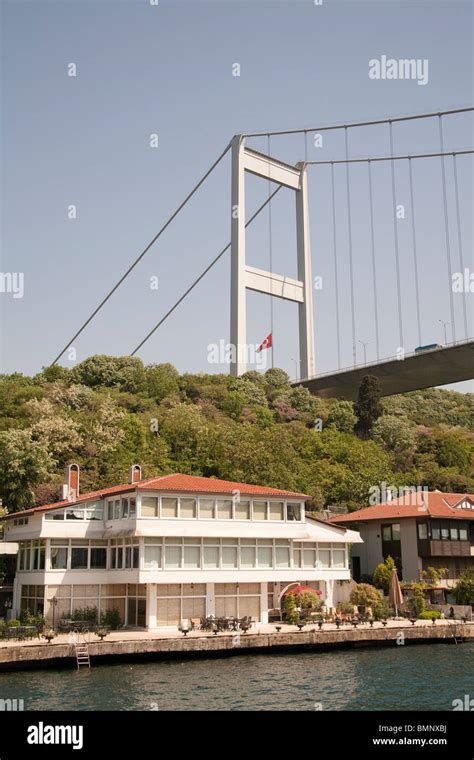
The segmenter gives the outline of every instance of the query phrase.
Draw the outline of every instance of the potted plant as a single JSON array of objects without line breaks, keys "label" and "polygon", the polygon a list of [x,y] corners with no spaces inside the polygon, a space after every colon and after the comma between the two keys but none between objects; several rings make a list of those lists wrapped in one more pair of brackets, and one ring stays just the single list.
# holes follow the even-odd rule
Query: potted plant
[{"label": "potted plant", "polygon": [[54,630],[50,629],[47,629],[42,635],[44,639],[46,639],[48,643],[49,644],[56,636],[57,635]]}]

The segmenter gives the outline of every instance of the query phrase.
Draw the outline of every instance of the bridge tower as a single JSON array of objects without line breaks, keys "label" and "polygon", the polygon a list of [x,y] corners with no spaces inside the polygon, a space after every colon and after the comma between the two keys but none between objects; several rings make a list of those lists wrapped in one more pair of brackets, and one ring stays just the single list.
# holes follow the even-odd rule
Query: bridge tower
[{"label": "bridge tower", "polygon": [[[231,302],[230,337],[234,350],[231,365],[231,374],[237,376],[246,371],[246,289],[251,290],[298,303],[299,319],[299,344],[302,379],[315,375],[312,291],[312,276],[308,205],[307,166],[303,161],[293,166],[266,155],[247,148],[242,135],[236,135],[232,142],[231,274]],[[245,206],[245,171],[291,189],[295,191],[296,205],[297,258],[298,280],[246,265]]]}]

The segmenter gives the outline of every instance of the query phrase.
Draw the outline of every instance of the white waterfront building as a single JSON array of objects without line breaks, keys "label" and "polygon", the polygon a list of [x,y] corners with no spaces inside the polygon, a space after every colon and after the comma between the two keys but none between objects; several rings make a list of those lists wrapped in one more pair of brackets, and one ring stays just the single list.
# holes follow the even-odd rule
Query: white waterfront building
[{"label": "white waterfront building", "polygon": [[100,613],[116,607],[124,625],[152,629],[177,626],[182,619],[198,619],[208,616],[251,616],[256,623],[267,623],[269,612],[280,607],[282,593],[292,584],[302,584],[320,591],[329,609],[343,596],[349,580],[348,545],[361,542],[358,532],[310,518],[305,513],[306,495],[272,488],[179,474],[142,479],[139,465],[132,466],[128,484],[79,495],[79,466],[69,465],[62,501],[12,514],[6,520],[6,540],[19,542],[17,573],[14,584],[13,615],[24,609],[43,614],[51,621],[54,606],[55,618],[69,617],[76,608],[96,607]]}]

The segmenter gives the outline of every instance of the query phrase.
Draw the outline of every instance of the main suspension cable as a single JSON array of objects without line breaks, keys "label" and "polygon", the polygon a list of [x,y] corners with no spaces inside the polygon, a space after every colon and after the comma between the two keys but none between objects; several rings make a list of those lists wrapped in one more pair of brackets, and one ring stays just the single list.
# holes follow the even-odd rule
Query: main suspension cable
[{"label": "main suspension cable", "polygon": [[474,111],[474,107],[463,107],[440,111],[381,119],[356,122],[315,127],[309,127],[284,130],[278,130],[272,131],[266,130],[262,132],[246,133],[242,136],[250,138],[267,136],[269,134],[273,136],[281,135],[298,134],[304,132],[317,132],[377,125],[406,121],[421,119],[432,118],[442,115],[449,115],[470,112]]}]

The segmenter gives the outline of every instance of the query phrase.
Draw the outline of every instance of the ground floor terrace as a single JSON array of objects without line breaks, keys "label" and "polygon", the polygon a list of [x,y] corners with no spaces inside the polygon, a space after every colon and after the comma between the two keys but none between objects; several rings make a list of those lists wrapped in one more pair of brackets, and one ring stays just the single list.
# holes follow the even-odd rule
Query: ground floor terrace
[{"label": "ground floor terrace", "polygon": [[332,610],[340,599],[347,598],[350,586],[349,582],[332,579],[320,580],[308,579],[303,575],[299,578],[288,578],[276,581],[181,583],[83,583],[41,584],[25,583],[19,574],[15,586],[13,615],[18,615],[25,610],[46,616],[49,624],[57,626],[61,618],[69,619],[83,614],[96,617],[99,622],[106,612],[117,609],[122,626],[152,630],[157,629],[176,628],[184,619],[198,621],[209,616],[242,618],[249,617],[257,625],[263,625],[279,616],[283,595],[297,585],[303,585],[315,590],[324,602],[328,611]]}]

